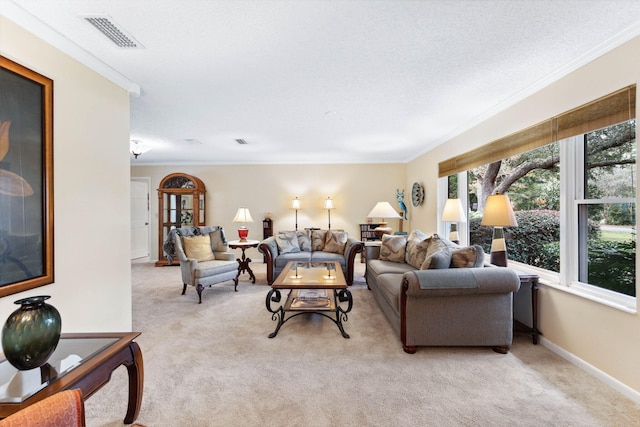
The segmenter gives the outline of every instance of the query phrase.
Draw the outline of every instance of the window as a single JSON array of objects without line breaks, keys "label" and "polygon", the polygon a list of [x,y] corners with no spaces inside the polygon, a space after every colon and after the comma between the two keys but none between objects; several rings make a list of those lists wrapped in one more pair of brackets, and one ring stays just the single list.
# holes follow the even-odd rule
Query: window
[{"label": "window", "polygon": [[507,249],[509,260],[519,262],[555,273],[562,273],[561,283],[605,290],[632,297],[636,297],[636,188],[637,184],[636,163],[636,122],[632,120],[548,145],[468,170],[469,218],[470,243],[482,245],[489,253],[492,228],[480,226],[484,204],[487,196],[497,191],[509,194],[519,225],[508,229]]},{"label": "window", "polygon": [[586,134],[582,139],[576,138],[576,158],[582,169],[581,180],[576,182],[575,195],[575,205],[577,209],[578,229],[578,273],[577,278],[578,282],[592,285],[630,296],[636,297],[635,279],[636,275],[635,261],[636,245],[636,145],[635,140],[636,130],[635,121],[630,121]]}]

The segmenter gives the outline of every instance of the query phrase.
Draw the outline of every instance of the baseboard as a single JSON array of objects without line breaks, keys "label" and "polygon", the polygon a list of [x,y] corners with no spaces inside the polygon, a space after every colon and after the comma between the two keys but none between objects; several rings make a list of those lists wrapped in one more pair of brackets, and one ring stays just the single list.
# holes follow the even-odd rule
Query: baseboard
[{"label": "baseboard", "polygon": [[640,404],[640,392],[628,386],[592,365],[541,336],[539,341],[541,345],[583,370],[627,397],[636,403]]}]

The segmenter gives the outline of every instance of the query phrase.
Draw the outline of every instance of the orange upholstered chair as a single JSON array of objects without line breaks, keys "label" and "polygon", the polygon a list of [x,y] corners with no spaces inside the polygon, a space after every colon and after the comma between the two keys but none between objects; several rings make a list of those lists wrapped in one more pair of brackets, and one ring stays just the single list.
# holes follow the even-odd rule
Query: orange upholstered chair
[{"label": "orange upholstered chair", "polygon": [[0,421],[0,427],[85,427],[85,420],[84,405],[81,389],[74,389],[57,393],[23,409]]}]

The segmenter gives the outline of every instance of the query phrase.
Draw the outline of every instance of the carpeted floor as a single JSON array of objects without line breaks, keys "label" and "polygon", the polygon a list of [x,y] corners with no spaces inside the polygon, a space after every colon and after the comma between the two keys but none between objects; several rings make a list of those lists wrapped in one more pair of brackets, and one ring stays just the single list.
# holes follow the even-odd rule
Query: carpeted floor
[{"label": "carpeted floor", "polygon": [[[364,264],[358,264],[359,281],[352,287],[354,306],[344,327],[352,338],[344,340],[333,322],[316,315],[301,316],[285,324],[276,338],[268,339],[275,325],[265,307],[267,289],[264,265],[260,261],[251,263],[258,279],[254,286],[244,274],[235,294],[231,282],[205,289],[202,304],[197,304],[197,294],[192,287],[182,297],[179,267],[156,268],[150,263],[133,263],[133,329],[142,333],[138,340],[144,356],[145,386],[142,407],[138,422],[147,426],[471,426],[627,426],[640,425],[640,405],[636,404],[540,345],[534,346],[526,336],[516,335],[512,351],[504,356],[485,348],[420,348],[413,356],[403,352],[398,338],[377,306],[362,277]],[[87,426],[120,426],[126,410],[127,398],[126,368],[118,368],[109,383],[86,401]]]}]

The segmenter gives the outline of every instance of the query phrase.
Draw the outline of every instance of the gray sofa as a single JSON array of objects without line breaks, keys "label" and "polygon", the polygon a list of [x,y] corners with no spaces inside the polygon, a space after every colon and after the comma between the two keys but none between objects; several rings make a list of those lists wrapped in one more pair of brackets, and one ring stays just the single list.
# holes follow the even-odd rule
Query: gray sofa
[{"label": "gray sofa", "polygon": [[[415,258],[411,264],[407,262],[409,242],[403,251],[405,261],[400,261],[401,240],[397,240],[392,252],[397,251],[395,261],[390,261],[388,246],[384,239],[381,245],[365,245],[367,263],[366,268],[367,285],[392,326],[399,335],[405,352],[415,354],[417,346],[490,346],[498,353],[507,353],[511,347],[513,335],[513,293],[519,289],[520,281],[516,272],[511,269],[492,266],[483,262],[484,254],[481,247],[462,248],[435,235],[428,239],[416,239],[414,231],[408,239],[413,242],[413,256],[417,247],[422,249],[422,255],[427,255],[429,246],[434,245],[434,238],[439,240],[438,245],[448,247],[449,257],[441,258],[439,266],[432,263],[427,269],[416,268]],[[450,268],[456,253],[476,253],[478,257],[473,260],[474,268],[469,267],[469,260],[457,258],[458,268]],[[436,255],[432,249],[431,259]]]},{"label": "gray sofa", "polygon": [[[298,231],[283,231],[260,242],[258,249],[264,256],[266,265],[267,281],[270,287],[289,261],[315,262],[322,261],[339,261],[347,283],[350,287],[353,283],[354,271],[354,261],[356,254],[362,251],[362,242],[341,231],[331,230],[300,230]],[[326,237],[331,234],[342,240],[330,242]]]}]

